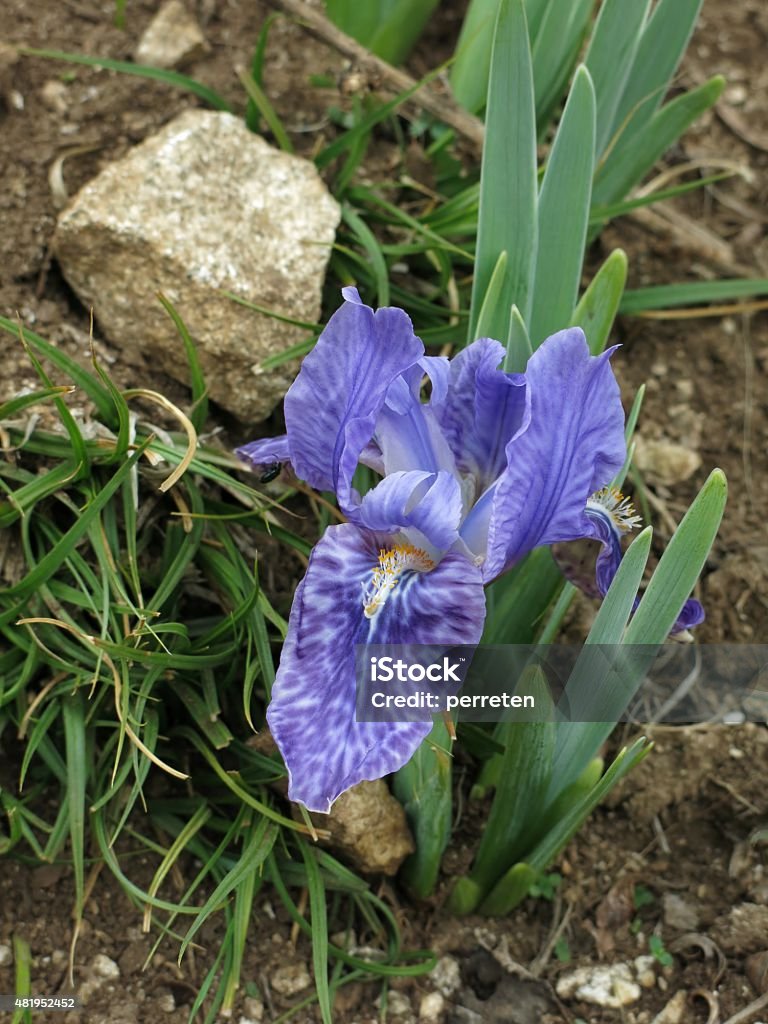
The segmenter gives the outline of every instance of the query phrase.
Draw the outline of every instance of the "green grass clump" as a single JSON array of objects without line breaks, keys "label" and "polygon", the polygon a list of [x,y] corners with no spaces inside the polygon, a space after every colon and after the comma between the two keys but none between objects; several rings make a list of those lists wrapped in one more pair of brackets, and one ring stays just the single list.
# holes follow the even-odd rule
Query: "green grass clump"
[{"label": "green grass clump", "polygon": [[[100,868],[108,867],[158,939],[172,935],[183,954],[212,916],[222,920],[216,956],[192,1010],[207,1021],[232,1007],[242,976],[245,942],[254,935],[254,901],[263,886],[279,898],[299,929],[314,936],[315,996],[327,1021],[335,989],[351,980],[430,970],[429,953],[405,954],[393,914],[360,879],[312,841],[308,827],[283,814],[279,792],[284,766],[249,744],[254,728],[260,728],[274,675],[273,646],[285,636],[286,622],[259,585],[256,569],[262,539],[271,534],[305,558],[311,545],[278,524],[273,501],[240,480],[236,458],[202,439],[206,414],[205,385],[184,326],[166,300],[162,300],[177,324],[190,361],[193,405],[187,414],[152,390],[121,391],[96,361],[86,370],[38,336],[0,317],[0,329],[19,336],[41,380],[40,390],[0,405],[0,629],[0,735],[14,773],[0,790],[0,854],[71,865],[76,889],[74,948],[90,883]],[[328,944],[327,934],[353,923],[367,944],[382,948],[375,964]],[[132,865],[140,852],[155,865],[150,883],[132,878]],[[184,893],[166,882],[171,871]]]}]

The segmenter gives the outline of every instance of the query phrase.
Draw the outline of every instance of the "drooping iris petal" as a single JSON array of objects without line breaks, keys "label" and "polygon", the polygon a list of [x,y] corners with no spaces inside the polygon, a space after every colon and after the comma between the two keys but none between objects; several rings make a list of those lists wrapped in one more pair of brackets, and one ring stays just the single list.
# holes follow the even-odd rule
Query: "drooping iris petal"
[{"label": "drooping iris petal", "polygon": [[363,497],[361,505],[351,517],[358,524],[374,531],[417,529],[437,550],[444,551],[453,545],[458,536],[458,528],[462,514],[462,498],[459,483],[452,474],[445,472],[434,473],[417,471],[391,473]]},{"label": "drooping iris petal", "polygon": [[331,318],[313,350],[304,359],[299,374],[286,395],[284,406],[291,458],[296,474],[318,490],[336,490],[342,509],[352,505],[351,481],[360,453],[372,438],[378,413],[383,404],[390,384],[401,373],[420,360],[424,352],[422,342],[415,336],[409,317],[399,308],[382,308],[375,312],[361,303],[355,289],[344,289],[345,303]]},{"label": "drooping iris petal", "polygon": [[316,811],[327,812],[337,796],[361,780],[379,778],[404,765],[430,730],[431,723],[356,722],[355,644],[367,642],[451,645],[479,643],[486,611],[480,572],[463,558],[450,552],[432,571],[404,571],[394,587],[382,590],[378,604],[370,599],[368,615],[363,604],[370,592],[374,569],[381,567],[381,550],[396,544],[394,539],[346,524],[329,528],[312,553],[307,574],[296,593],[267,718],[289,772],[289,797]]},{"label": "drooping iris petal", "polygon": [[282,435],[277,437],[260,439],[246,444],[236,449],[237,456],[258,469],[280,463],[287,463],[291,462],[289,441],[287,435]]},{"label": "drooping iris petal", "polygon": [[521,374],[507,374],[498,369],[504,357],[504,346],[491,339],[478,339],[463,350],[451,361],[449,386],[444,400],[434,402],[437,419],[456,457],[460,470],[474,474],[478,497],[506,468],[506,446],[523,424],[525,412],[525,376]]},{"label": "drooping iris petal", "polygon": [[592,535],[585,511],[588,497],[613,478],[623,464],[626,452],[623,429],[624,419],[618,385],[608,362],[611,351],[592,357],[582,331],[575,327],[552,336],[532,355],[525,372],[527,413],[522,427],[506,447],[507,467],[493,488],[480,500],[470,516],[481,520],[489,502],[487,556],[483,568],[484,578],[489,581],[537,546]]},{"label": "drooping iris petal", "polygon": [[[595,564],[594,581],[587,575],[589,567],[575,564],[568,557],[568,545],[558,546],[553,550],[556,562],[569,580],[590,597],[605,597],[618,570],[623,556],[622,547],[622,538],[631,529],[640,524],[640,517],[635,515],[631,504],[615,488],[606,488],[588,500],[586,514],[591,532],[589,536],[601,545]],[[673,635],[698,625],[704,621],[705,613],[702,605],[696,599],[689,599],[683,606],[670,632]],[[640,603],[639,595],[633,602],[633,612]]]}]

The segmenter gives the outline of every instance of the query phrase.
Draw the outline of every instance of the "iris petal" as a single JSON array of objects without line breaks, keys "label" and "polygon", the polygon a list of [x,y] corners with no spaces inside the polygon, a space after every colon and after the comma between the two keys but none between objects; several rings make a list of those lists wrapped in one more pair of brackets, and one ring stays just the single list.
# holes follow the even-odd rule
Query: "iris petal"
[{"label": "iris petal", "polygon": [[351,491],[351,480],[361,452],[373,436],[377,416],[391,382],[423,356],[423,345],[415,335],[409,318],[402,310],[387,307],[375,311],[361,303],[354,289],[344,289],[346,302],[331,318],[315,347],[304,360],[300,372],[285,397],[285,418],[293,465],[297,475],[317,489],[336,490],[342,509],[354,503]]},{"label": "iris petal", "polygon": [[525,412],[525,376],[520,374],[507,374],[498,368],[505,355],[501,343],[488,339],[478,339],[463,350],[451,361],[449,385],[443,401],[437,398],[434,403],[438,421],[455,455],[461,470],[474,474],[477,482],[477,493],[481,494],[506,468],[506,446],[522,425]]},{"label": "iris petal", "polygon": [[237,456],[243,460],[248,462],[257,469],[269,466],[278,463],[287,463],[291,462],[289,441],[287,434],[273,438],[265,438],[250,442],[236,449]]},{"label": "iris petal", "polygon": [[443,551],[451,547],[458,537],[458,528],[462,513],[462,497],[458,482],[453,475],[445,472],[436,473],[412,471],[391,473],[363,497],[360,507],[351,518],[366,528],[377,531],[416,529],[438,550]]},{"label": "iris petal", "polygon": [[507,466],[494,489],[488,525],[488,550],[483,577],[489,581],[537,546],[592,535],[585,513],[587,498],[614,477],[625,459],[624,420],[618,385],[609,365],[610,351],[596,357],[591,356],[582,331],[575,327],[552,336],[532,355],[525,373],[527,412],[522,426],[506,447]]},{"label": "iris petal", "polygon": [[431,572],[413,572],[396,586],[373,618],[366,617],[362,602],[363,586],[369,583],[381,549],[393,539],[346,524],[329,528],[313,552],[305,579],[297,590],[267,718],[289,772],[289,797],[316,811],[327,812],[337,796],[361,780],[379,778],[404,765],[430,730],[431,722],[356,722],[355,644],[368,641],[378,643],[473,644],[479,642],[486,610],[480,572],[459,555],[449,553]]}]

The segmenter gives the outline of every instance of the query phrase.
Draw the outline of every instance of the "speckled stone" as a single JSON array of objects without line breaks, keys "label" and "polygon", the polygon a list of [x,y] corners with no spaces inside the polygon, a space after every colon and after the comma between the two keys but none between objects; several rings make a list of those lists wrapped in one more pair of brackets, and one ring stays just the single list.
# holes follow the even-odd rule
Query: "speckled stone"
[{"label": "speckled stone", "polygon": [[316,321],[319,315],[322,282],[341,211],[310,162],[277,150],[246,129],[241,120],[225,113],[189,109],[99,174],[82,189],[60,216],[53,247],[66,279],[86,306],[92,306],[99,326],[128,362],[136,353],[183,383],[188,380],[184,349],[173,324],[158,302],[157,291],[164,292],[182,316],[197,346],[210,397],[242,420],[253,422],[270,414],[296,374],[296,360],[265,373],[260,363],[306,338],[306,331],[248,310],[222,294],[225,290],[251,302],[299,320]]},{"label": "speckled stone", "polygon": [[136,62],[162,68],[177,68],[201,56],[209,48],[199,25],[193,16],[180,0],[167,0],[158,11],[141,37],[134,55]]}]

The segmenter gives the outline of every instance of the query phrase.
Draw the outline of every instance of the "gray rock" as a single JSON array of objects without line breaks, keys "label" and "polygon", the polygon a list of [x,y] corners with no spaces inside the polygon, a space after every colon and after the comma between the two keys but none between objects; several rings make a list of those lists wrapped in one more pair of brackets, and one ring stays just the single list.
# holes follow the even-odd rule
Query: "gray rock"
[{"label": "gray rock", "polygon": [[699,925],[699,913],[697,907],[676,893],[664,893],[663,898],[664,923],[671,928],[681,931],[695,931]]},{"label": "gray rock", "polygon": [[177,68],[203,55],[209,47],[198,23],[180,0],[168,0],[158,11],[141,37],[134,54],[136,62],[162,68]]},{"label": "gray rock", "polygon": [[277,404],[295,375],[295,361],[266,374],[260,363],[306,338],[306,331],[253,312],[222,295],[224,290],[281,314],[304,321],[318,320],[323,278],[341,211],[309,161],[280,152],[246,129],[241,120],[225,113],[188,110],[99,174],[81,190],[60,217],[53,245],[64,275],[85,305],[91,306],[102,329],[127,361],[143,361],[186,383],[186,358],[175,328],[157,300],[156,292],[163,291],[181,314],[195,342],[211,398],[242,419],[252,421],[265,417]]}]

